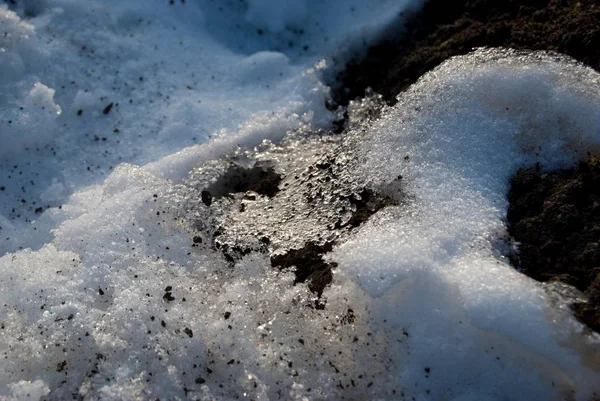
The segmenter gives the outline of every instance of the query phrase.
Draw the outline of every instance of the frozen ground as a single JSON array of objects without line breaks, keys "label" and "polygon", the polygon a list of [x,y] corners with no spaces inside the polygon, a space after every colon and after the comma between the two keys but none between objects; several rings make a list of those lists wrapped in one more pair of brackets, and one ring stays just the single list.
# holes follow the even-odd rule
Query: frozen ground
[{"label": "frozen ground", "polygon": [[[548,168],[568,165],[587,152],[596,152],[600,141],[599,74],[560,57],[485,50],[447,63],[418,82],[376,121],[359,122],[344,138],[315,135],[335,118],[325,107],[329,89],[320,81],[328,59],[368,40],[407,5],[401,2],[311,1],[288,3],[264,1],[106,2],[66,0],[42,0],[0,4],[0,158],[0,358],[0,399],[256,399],[589,400],[600,392],[598,339],[588,335],[542,287],[513,270],[502,256],[507,180],[518,167],[538,161]],[[345,160],[344,181],[395,196],[400,205],[383,209],[328,256],[338,264],[332,285],[324,291],[325,309],[313,309],[315,295],[304,285],[293,286],[294,273],[272,269],[267,254],[252,251],[233,265],[207,243],[215,228],[202,225],[222,211],[201,203],[197,177],[207,177],[229,159],[248,164],[271,159],[274,169],[283,176],[326,153]],[[315,233],[312,220],[293,221],[278,224],[284,242],[301,241],[305,232]],[[271,200],[258,196],[267,211]],[[268,252],[282,251],[274,241]]]}]

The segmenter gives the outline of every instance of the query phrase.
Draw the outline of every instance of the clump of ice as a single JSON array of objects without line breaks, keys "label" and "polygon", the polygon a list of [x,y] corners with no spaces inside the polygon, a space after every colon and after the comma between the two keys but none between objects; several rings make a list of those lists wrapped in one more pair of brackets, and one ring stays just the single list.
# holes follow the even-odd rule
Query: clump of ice
[{"label": "clump of ice", "polygon": [[3,72],[0,76],[0,84],[4,84],[14,80],[20,70],[25,67],[23,58],[30,49],[28,42],[35,32],[34,26],[20,19],[17,14],[0,6],[0,29],[3,33],[0,37],[0,66]]},{"label": "clump of ice", "polygon": [[12,101],[12,108],[3,108],[0,112],[0,118],[6,122],[0,134],[0,140],[4,144],[0,150],[0,158],[6,157],[15,152],[19,152],[28,148],[45,145],[51,142],[58,118],[61,113],[61,108],[54,101],[54,90],[37,81],[32,87],[22,91],[16,101]]},{"label": "clump of ice", "polygon": [[21,151],[25,148],[43,145],[47,143],[52,139],[57,119],[62,109],[54,101],[54,95],[55,91],[32,77],[27,80],[21,80],[24,71],[33,69],[29,66],[36,57],[40,57],[40,53],[32,42],[36,30],[33,25],[23,20],[14,12],[0,7],[0,71],[0,87],[2,91],[0,98],[0,138],[2,145],[0,152],[0,159],[4,159],[12,153]]},{"label": "clump of ice", "polygon": [[332,136],[326,133],[311,131],[306,127],[290,132],[281,145],[266,141],[253,149],[241,149],[218,161],[207,162],[197,167],[184,182],[192,189],[186,196],[190,198],[190,210],[208,209],[198,201],[197,194],[206,189],[214,196],[212,189],[225,176],[228,169],[239,169],[242,175],[254,168],[260,171],[272,170],[282,180],[277,184],[263,183],[275,192],[270,196],[252,191],[230,189],[232,193],[215,197],[208,212],[201,212],[196,216],[189,215],[187,219],[195,219],[201,227],[208,226],[208,240],[212,241],[212,232],[219,231],[218,242],[220,246],[241,249],[264,249],[266,241],[269,250],[280,254],[292,249],[300,249],[309,242],[321,245],[339,240],[348,228],[349,221],[357,210],[356,204],[365,188],[360,181],[355,180],[356,160],[353,156],[355,148],[346,143],[343,136]]}]

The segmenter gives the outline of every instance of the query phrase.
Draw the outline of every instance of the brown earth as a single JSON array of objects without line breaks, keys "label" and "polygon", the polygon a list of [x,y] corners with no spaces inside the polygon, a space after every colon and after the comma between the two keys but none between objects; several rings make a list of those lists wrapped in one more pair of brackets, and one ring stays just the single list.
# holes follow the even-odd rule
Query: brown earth
[{"label": "brown earth", "polygon": [[394,103],[396,95],[413,83],[426,72],[437,66],[450,57],[468,53],[475,47],[508,47],[518,49],[551,50],[566,54],[600,71],[600,1],[590,0],[429,0],[421,10],[411,15],[377,43],[368,50],[364,58],[351,60],[338,76],[339,86],[334,96],[337,103],[346,104],[349,100],[364,96],[367,86],[382,95],[387,102]]},{"label": "brown earth", "polygon": [[520,253],[511,256],[512,261],[524,273],[539,281],[559,280],[575,287],[584,292],[589,298],[589,302],[576,304],[574,310],[577,318],[594,330],[600,333],[600,163],[596,160],[581,162],[579,167],[543,174],[538,166],[520,169],[512,180],[508,197],[510,204],[508,212],[509,232],[520,244]]},{"label": "brown earth", "polygon": [[[390,104],[394,104],[397,94],[450,57],[469,53],[473,48],[482,46],[555,51],[566,54],[600,71],[600,2],[596,0],[428,0],[422,9],[408,16],[366,52],[364,58],[351,60],[337,77],[339,85],[334,92],[335,102],[344,105],[351,100],[365,95],[365,90],[370,87]],[[538,166],[519,170],[512,180],[508,196],[510,203],[508,214],[509,232],[520,244],[520,253],[510,256],[513,263],[524,273],[539,281],[559,280],[574,286],[586,294],[590,302],[573,305],[576,317],[595,331],[600,332],[600,167],[598,161],[590,160],[570,169],[543,174]]]}]

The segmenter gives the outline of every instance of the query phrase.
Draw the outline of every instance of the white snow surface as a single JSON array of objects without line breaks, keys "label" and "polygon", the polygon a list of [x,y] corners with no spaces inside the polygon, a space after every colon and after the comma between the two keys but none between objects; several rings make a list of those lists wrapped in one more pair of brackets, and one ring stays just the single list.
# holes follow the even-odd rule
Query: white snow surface
[{"label": "white snow surface", "polygon": [[[329,88],[320,79],[325,60],[372,39],[400,11],[419,2],[306,1],[129,1],[31,0],[0,8],[0,80],[0,400],[276,399],[495,400],[590,400],[600,392],[600,355],[598,338],[588,333],[537,283],[516,272],[503,257],[508,180],[517,168],[539,161],[547,169],[571,165],[587,152],[597,153],[600,142],[600,76],[562,56],[486,49],[451,60],[422,78],[377,119],[346,134],[356,148],[355,179],[385,193],[400,174],[407,201],[381,211],[328,256],[337,263],[333,284],[325,290],[326,309],[312,309],[315,297],[304,285],[293,285],[294,273],[272,269],[268,256],[254,251],[231,267],[217,249],[191,246],[196,228],[187,220],[190,191],[183,182],[194,167],[232,152],[239,146],[252,148],[265,140],[277,142],[293,130],[327,128],[334,115],[325,108]],[[168,286],[174,300],[163,299]]]},{"label": "white snow surface", "polygon": [[[38,248],[51,238],[48,232],[57,222],[42,223],[37,217],[40,211],[61,205],[75,192],[91,184],[99,184],[120,163],[148,164],[183,150],[189,158],[154,171],[160,175],[178,179],[202,159],[199,153],[213,157],[238,145],[253,145],[266,138],[279,139],[301,118],[317,126],[328,124],[331,118],[325,107],[329,89],[319,82],[314,65],[325,66],[327,58],[361,46],[376,35],[407,6],[417,4],[418,0],[339,1],[295,2],[222,0],[146,1],[17,0],[12,12],[5,3],[0,4],[0,138],[0,181],[5,190],[0,192],[0,220],[3,228],[0,254],[28,247]],[[208,142],[215,144],[194,150],[189,148]]]}]

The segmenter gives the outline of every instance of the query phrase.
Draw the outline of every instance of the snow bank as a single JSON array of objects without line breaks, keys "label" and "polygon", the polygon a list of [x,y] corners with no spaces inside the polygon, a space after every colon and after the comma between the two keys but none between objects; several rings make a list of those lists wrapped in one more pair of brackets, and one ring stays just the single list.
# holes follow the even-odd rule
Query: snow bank
[{"label": "snow bank", "polygon": [[[323,73],[312,68],[321,60],[370,41],[405,8],[420,3],[416,0],[406,1],[379,0],[374,2],[328,0],[324,2],[230,1],[224,2],[208,0],[183,1],[139,0],[120,2],[65,0],[17,0],[0,5],[0,127],[0,187],[0,216],[11,223],[2,225],[0,254],[28,247],[38,248],[52,237],[48,233],[60,222],[40,215],[46,210],[64,204],[70,195],[86,186],[101,183],[119,163],[147,164],[181,151],[189,155],[190,161],[183,170],[203,160],[200,156],[192,163],[193,154],[203,154],[205,150],[190,150],[214,139],[236,145],[232,133],[260,118],[264,121],[275,111],[280,122],[312,116],[314,126],[327,125],[332,117],[325,107],[329,90],[316,79]],[[269,139],[280,139],[287,131],[283,127]]]},{"label": "snow bank", "polygon": [[[399,333],[404,329],[411,334],[405,341],[411,352],[396,371],[398,384],[421,399],[561,399],[578,390],[576,399],[589,399],[598,388],[598,372],[585,367],[588,354],[598,358],[597,342],[583,353],[573,338],[577,325],[550,301],[542,288],[514,270],[501,255],[497,244],[505,234],[506,197],[509,177],[519,168],[539,161],[547,170],[571,165],[589,152],[596,154],[600,140],[600,75],[558,55],[531,54],[500,50],[480,50],[468,56],[454,58],[425,76],[398,99],[398,104],[373,125],[369,142],[359,152],[364,164],[363,179],[382,191],[400,175],[411,200],[398,210],[385,213],[365,227],[357,237],[338,248],[333,258],[341,264],[337,272],[340,280],[355,280],[372,298],[377,317]],[[424,365],[436,374],[423,375]]]},{"label": "snow bank", "polygon": [[[222,130],[235,131],[252,116],[277,110],[281,120],[310,111],[317,114],[315,123],[326,123],[329,119],[324,106],[328,90],[316,82],[315,74],[302,74],[318,60],[316,56],[300,64],[295,64],[282,52],[270,51],[270,43],[262,43],[256,32],[251,38],[229,33],[229,41],[256,43],[252,51],[240,53],[214,38],[210,25],[213,20],[228,20],[227,15],[212,9],[203,1],[173,4],[156,0],[150,8],[145,0],[120,4],[94,1],[49,0],[44,2],[16,1],[14,7],[18,14],[0,4],[0,22],[3,34],[0,40],[0,178],[0,216],[11,224],[3,224],[0,254],[26,247],[39,248],[49,237],[48,233],[58,222],[39,216],[45,210],[63,204],[73,192],[88,185],[101,182],[120,162],[147,163],[197,144],[205,143]],[[225,10],[235,14],[235,7],[228,5]],[[282,137],[286,130],[282,130],[274,137]]]},{"label": "snow bank", "polygon": [[[372,37],[414,1],[319,1],[279,2],[256,0],[241,2],[132,0],[127,2],[64,0],[26,1],[15,1],[14,12],[0,4],[0,9],[0,120],[0,400],[127,399],[336,399],[497,400],[503,399],[588,400],[598,389],[598,340],[585,336],[564,305],[554,305],[542,287],[514,271],[502,256],[507,179],[519,166],[539,161],[547,168],[566,166],[588,151],[597,152],[600,124],[599,75],[558,56],[485,50],[450,61],[418,82],[375,122],[360,125],[346,137],[321,138],[319,132],[334,116],[324,107],[329,91],[319,80],[326,56]],[[294,272],[273,270],[267,254],[252,252],[233,264],[209,243],[214,228],[201,225],[211,216],[194,184],[196,175],[234,155],[240,160],[273,160],[276,169],[298,165],[341,149],[349,160],[344,176],[356,188],[366,185],[397,198],[401,205],[383,210],[329,256],[338,263],[333,284],[325,291],[326,309],[314,309],[315,297],[304,285],[293,285]],[[296,230],[294,220],[275,228],[285,231]],[[307,218],[301,230],[319,233]],[[275,153],[272,143],[284,140]]]},{"label": "snow bank", "polygon": [[[587,400],[598,390],[598,339],[585,336],[564,305],[554,305],[542,286],[517,273],[506,263],[498,243],[504,232],[507,179],[517,167],[540,159],[548,169],[567,164],[599,143],[598,74],[561,57],[490,50],[451,60],[419,81],[376,121],[357,128],[343,139],[352,150],[355,181],[394,195],[388,185],[402,174],[402,204],[382,211],[329,256],[338,263],[333,284],[325,292],[326,309],[313,309],[315,297],[304,285],[293,286],[294,273],[272,269],[268,256],[254,251],[232,265],[208,241],[212,228],[195,225],[209,214],[194,187],[165,177],[192,162],[185,151],[143,168],[126,163],[117,167],[104,183],[78,193],[59,211],[54,239],[37,251],[26,250],[0,258],[0,346],[4,363],[0,381],[0,398],[63,399],[72,397],[116,399],[339,399],[498,400],[504,399]],[[314,157],[314,152],[339,151],[339,147],[319,147],[319,137],[308,136],[301,142],[290,142],[293,163]],[[254,137],[252,124],[237,135]],[[213,141],[215,155],[229,147]],[[202,154],[209,161],[211,145]]]}]

